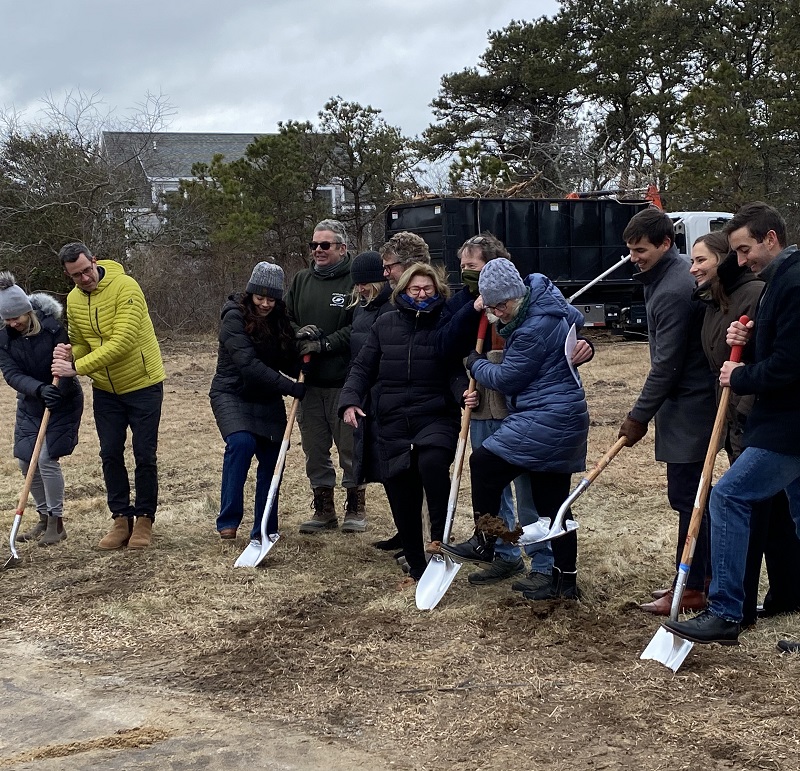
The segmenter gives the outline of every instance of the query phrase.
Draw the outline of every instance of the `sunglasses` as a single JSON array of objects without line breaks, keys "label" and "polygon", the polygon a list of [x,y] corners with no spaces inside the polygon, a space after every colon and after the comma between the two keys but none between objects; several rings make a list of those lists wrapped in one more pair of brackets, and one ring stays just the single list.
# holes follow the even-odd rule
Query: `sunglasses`
[{"label": "sunglasses", "polygon": [[333,246],[337,246],[342,244],[342,242],[336,242],[324,241],[318,242],[312,241],[308,243],[310,248],[313,251],[319,248],[324,251],[328,250]]}]

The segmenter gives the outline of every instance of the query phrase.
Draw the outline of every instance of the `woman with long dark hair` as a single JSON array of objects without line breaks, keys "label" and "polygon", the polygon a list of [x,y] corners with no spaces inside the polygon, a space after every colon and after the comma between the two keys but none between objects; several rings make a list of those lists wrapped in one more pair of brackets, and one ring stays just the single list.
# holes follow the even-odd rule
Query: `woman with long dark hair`
[{"label": "woman with long dark hair", "polygon": [[[226,445],[223,463],[220,510],[215,524],[221,539],[234,539],[244,515],[243,491],[253,456],[258,460],[253,525],[250,540],[260,540],[261,521],[286,424],[285,395],[302,399],[305,393],[304,385],[292,379],[300,370],[294,335],[283,300],[284,273],[280,266],[267,262],[259,262],[254,268],[245,292],[231,295],[221,311],[218,360],[209,395],[214,416]],[[277,533],[278,496],[268,516],[267,535]]]}]

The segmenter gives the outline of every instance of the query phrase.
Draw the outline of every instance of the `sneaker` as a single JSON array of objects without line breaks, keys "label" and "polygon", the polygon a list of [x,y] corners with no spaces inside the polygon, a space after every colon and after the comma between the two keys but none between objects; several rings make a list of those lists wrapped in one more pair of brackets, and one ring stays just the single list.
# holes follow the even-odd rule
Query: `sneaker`
[{"label": "sneaker", "polygon": [[471,573],[468,577],[468,582],[473,585],[485,585],[497,583],[525,572],[525,565],[521,558],[514,561],[506,560],[496,556],[494,560],[487,568]]},{"label": "sneaker", "polygon": [[514,582],[511,587],[512,591],[525,592],[535,592],[550,586],[551,580],[550,574],[545,574],[540,572],[530,571],[526,577]]}]

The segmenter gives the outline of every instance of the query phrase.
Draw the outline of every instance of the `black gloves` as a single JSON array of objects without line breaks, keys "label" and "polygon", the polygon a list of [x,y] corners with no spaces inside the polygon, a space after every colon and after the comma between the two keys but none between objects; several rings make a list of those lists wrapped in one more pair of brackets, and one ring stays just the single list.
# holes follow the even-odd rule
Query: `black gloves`
[{"label": "black gloves", "polygon": [[466,360],[466,368],[471,372],[474,365],[476,361],[487,358],[485,354],[473,350],[468,356]]},{"label": "black gloves", "polygon": [[302,401],[306,393],[306,387],[304,383],[298,382],[294,382],[289,389],[289,395]]},{"label": "black gloves", "polygon": [[627,442],[625,446],[632,447],[646,435],[648,428],[647,424],[634,419],[629,414],[625,419],[619,430],[618,438],[626,438]]},{"label": "black gloves", "polygon": [[304,356],[308,354],[317,354],[321,352],[322,348],[321,341],[316,339],[315,340],[303,339],[298,345],[298,351],[301,356]]},{"label": "black gloves", "polygon": [[323,331],[315,325],[311,324],[301,327],[296,334],[296,339],[301,340],[318,340],[324,336]]},{"label": "black gloves", "polygon": [[63,400],[63,396],[62,393],[57,386],[50,384],[45,384],[37,387],[37,397],[43,401],[47,409],[52,410],[60,406]]}]

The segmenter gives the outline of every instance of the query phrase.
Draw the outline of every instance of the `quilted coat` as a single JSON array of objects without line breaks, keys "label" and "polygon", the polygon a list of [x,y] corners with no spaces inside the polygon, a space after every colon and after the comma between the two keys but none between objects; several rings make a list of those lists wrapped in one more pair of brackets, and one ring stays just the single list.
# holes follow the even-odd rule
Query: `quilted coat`
[{"label": "quilted coat", "polygon": [[158,342],[142,290],[133,278],[126,275],[121,265],[111,260],[98,260],[96,264],[105,271],[95,290],[86,293],[76,285],[67,296],[67,319],[76,372],[91,377],[94,388],[117,394],[126,394],[161,382],[166,378]]},{"label": "quilted coat", "polygon": [[589,419],[583,387],[572,373],[565,354],[565,342],[572,323],[578,328],[583,325],[583,315],[566,301],[549,279],[540,274],[530,274],[524,281],[530,289],[530,300],[525,317],[506,339],[504,360],[498,365],[483,359],[475,362],[471,372],[479,384],[505,394],[509,415],[502,422],[500,428],[483,443],[484,447],[505,460],[530,470],[569,473],[582,471],[585,467]]}]

